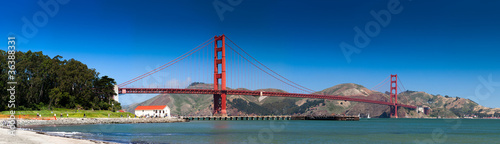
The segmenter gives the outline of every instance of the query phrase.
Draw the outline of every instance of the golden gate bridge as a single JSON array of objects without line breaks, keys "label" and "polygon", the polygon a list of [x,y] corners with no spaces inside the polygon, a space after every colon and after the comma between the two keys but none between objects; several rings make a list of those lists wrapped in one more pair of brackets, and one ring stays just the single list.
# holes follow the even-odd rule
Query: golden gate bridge
[{"label": "golden gate bridge", "polygon": [[[416,110],[416,106],[398,103],[398,75],[390,75],[390,80],[385,82],[390,82],[390,97],[389,101],[381,101],[347,96],[318,94],[313,90],[298,84],[284,77],[263,64],[235,43],[230,39],[224,35],[213,37],[182,55],[167,63],[127,81],[117,85],[115,89],[118,94],[206,94],[213,95],[213,115],[227,116],[226,107],[226,100],[228,95],[266,96],[275,97],[283,97],[306,98],[352,101],[385,105],[390,107],[392,117],[398,117],[398,107],[403,107]],[[188,86],[193,82],[213,83],[212,87],[193,88]],[[266,88],[279,88],[286,91],[264,89]],[[212,43],[215,49],[209,48]],[[169,82],[163,80],[170,78]],[[226,43],[228,39],[230,43]]]}]

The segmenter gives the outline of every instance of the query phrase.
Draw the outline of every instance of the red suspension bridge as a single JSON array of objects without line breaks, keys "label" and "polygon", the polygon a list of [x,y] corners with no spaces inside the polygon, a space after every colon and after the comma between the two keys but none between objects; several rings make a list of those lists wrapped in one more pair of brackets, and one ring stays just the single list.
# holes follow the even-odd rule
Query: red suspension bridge
[{"label": "red suspension bridge", "polygon": [[[213,95],[213,111],[214,115],[227,116],[226,107],[226,100],[228,95],[270,96],[279,97],[289,97],[339,100],[352,101],[388,105],[391,109],[391,116],[397,117],[397,111],[398,107],[404,107],[416,110],[416,106],[401,104],[397,102],[398,79],[397,75],[390,75],[390,98],[389,102],[335,95],[322,95],[317,93],[313,90],[298,84],[288,79],[267,67],[244,50],[224,35],[220,35],[210,39],[184,54],[165,64],[153,69],[146,73],[118,85],[115,89],[120,94],[208,94]],[[212,88],[202,87],[193,87],[192,82],[205,83],[213,83]],[[206,47],[213,43],[214,45],[213,51]],[[288,91],[271,90],[266,88],[277,88]],[[225,42],[229,39],[229,43]]]}]

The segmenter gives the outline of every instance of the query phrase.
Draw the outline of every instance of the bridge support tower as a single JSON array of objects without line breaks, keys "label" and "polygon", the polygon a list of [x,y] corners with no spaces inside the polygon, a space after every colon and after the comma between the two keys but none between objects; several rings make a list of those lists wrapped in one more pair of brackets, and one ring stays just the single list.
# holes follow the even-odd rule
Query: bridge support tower
[{"label": "bridge support tower", "polygon": [[397,74],[393,75],[391,73],[391,77],[390,82],[391,80],[390,89],[390,103],[394,103],[392,104],[394,105],[390,106],[391,112],[391,117],[398,118],[398,114],[397,101]]},{"label": "bridge support tower", "polygon": [[[225,52],[226,54],[225,47],[225,35],[220,35],[222,36],[215,36],[214,39],[215,48],[214,67],[214,90],[222,90],[221,93],[214,94],[213,97],[213,103],[214,105],[213,114],[219,116],[227,116],[226,107],[226,65]],[[220,70],[219,68],[220,65]]]}]

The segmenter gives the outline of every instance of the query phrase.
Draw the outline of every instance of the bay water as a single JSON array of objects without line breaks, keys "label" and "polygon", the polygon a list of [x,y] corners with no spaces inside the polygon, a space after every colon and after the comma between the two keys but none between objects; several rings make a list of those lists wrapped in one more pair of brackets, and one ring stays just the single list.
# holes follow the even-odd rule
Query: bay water
[{"label": "bay water", "polygon": [[362,119],[359,121],[314,121],[294,120],[256,121],[195,121],[180,123],[152,123],[130,124],[106,124],[65,126],[45,127],[34,127],[33,130],[46,132],[51,135],[57,135],[62,136],[122,143],[500,143],[500,119],[379,119],[375,118],[373,119]]}]

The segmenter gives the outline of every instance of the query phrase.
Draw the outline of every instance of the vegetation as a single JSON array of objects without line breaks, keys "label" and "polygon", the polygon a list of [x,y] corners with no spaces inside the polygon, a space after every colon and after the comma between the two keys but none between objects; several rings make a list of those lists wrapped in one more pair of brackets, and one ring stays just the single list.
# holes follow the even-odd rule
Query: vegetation
[{"label": "vegetation", "polygon": [[[337,101],[327,100],[325,100],[325,106],[326,110],[330,113],[337,114],[342,114],[346,112],[346,110],[347,110],[351,107],[355,105],[356,105],[357,102],[351,102],[351,106],[350,104],[349,107],[345,107],[340,105],[335,104],[337,103]],[[343,103],[342,101],[341,103]]]},{"label": "vegetation", "polygon": [[434,109],[433,109],[431,114],[429,115],[432,117],[439,117],[437,116],[444,117],[456,117],[456,115],[454,113],[447,109],[443,108],[436,108]]},{"label": "vegetation", "polygon": [[473,115],[479,112],[475,111],[474,112],[474,107],[478,105],[474,103],[466,103],[468,104],[464,104],[461,108],[451,108],[450,111],[451,111],[456,115],[460,117],[464,116],[465,115]]},{"label": "vegetation", "polygon": [[[81,110],[69,109],[59,108],[55,108],[51,110],[24,111],[19,111],[18,114],[25,118],[34,118],[39,114],[43,117],[49,117],[49,118],[53,117],[55,113],[58,119],[59,118],[61,113],[65,119],[66,117],[73,118],[83,118],[84,113],[87,119],[88,118],[108,118],[108,114],[109,114],[110,118],[119,118],[123,116],[125,118],[128,114],[130,117],[134,117],[135,115],[131,113],[127,112],[113,112],[109,110]],[[4,111],[0,113],[2,114],[0,115],[9,115],[9,111]]]},{"label": "vegetation", "polygon": [[[58,55],[52,58],[40,52],[29,52],[16,52],[16,62],[15,67],[16,71],[15,80],[17,82],[16,89],[16,110],[38,110],[60,108],[81,109],[104,110],[114,110],[121,109],[120,104],[111,98],[115,94],[112,87],[116,84],[115,80],[106,76],[99,77],[99,73],[94,69],[90,69],[83,63],[74,59],[66,60],[61,60],[63,57]],[[0,78],[1,79],[0,88],[5,90],[0,91],[0,111],[8,110],[7,103],[9,95],[6,90],[8,85],[6,83],[8,75],[7,54],[4,50],[0,50],[0,65],[1,69]]]},{"label": "vegetation", "polygon": [[196,86],[194,85],[205,84],[202,82],[193,82],[188,86]]}]

